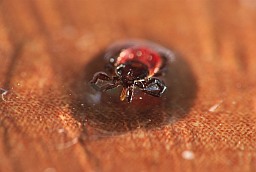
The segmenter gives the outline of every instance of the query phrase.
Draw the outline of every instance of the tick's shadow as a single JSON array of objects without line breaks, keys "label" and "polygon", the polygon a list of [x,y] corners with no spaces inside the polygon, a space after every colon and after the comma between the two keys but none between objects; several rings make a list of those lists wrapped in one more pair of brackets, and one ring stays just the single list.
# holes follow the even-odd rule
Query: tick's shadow
[{"label": "tick's shadow", "polygon": [[169,124],[176,121],[185,116],[193,105],[197,90],[197,86],[195,78],[188,64],[180,57],[176,56],[175,60],[168,65],[168,70],[165,76],[160,77],[166,82],[167,89],[161,98],[154,97],[140,92],[139,90],[136,91],[132,103],[129,103],[120,101],[119,96],[121,92],[121,88],[116,88],[104,93],[95,91],[90,85],[89,82],[97,71],[104,71],[105,63],[103,59],[103,54],[99,54],[88,64],[84,67],[83,76],[73,84],[72,89],[76,96],[73,101],[74,116],[88,131],[88,129],[98,133],[113,134],[122,133],[134,130],[140,128],[150,129]]}]

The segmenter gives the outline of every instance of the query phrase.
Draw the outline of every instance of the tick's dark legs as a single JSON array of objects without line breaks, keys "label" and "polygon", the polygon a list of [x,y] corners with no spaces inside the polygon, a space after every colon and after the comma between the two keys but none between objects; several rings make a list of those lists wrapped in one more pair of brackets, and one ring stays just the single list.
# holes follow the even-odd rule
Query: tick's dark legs
[{"label": "tick's dark legs", "polygon": [[126,99],[128,99],[126,100],[130,103],[132,100],[133,95],[134,91],[134,85],[132,85],[128,87],[123,87],[123,89],[120,96],[120,100],[122,101]]},{"label": "tick's dark legs", "polygon": [[[157,78],[149,78],[149,79],[145,81],[141,81],[135,82],[135,84],[128,87],[129,88],[124,88],[123,92],[120,97],[121,100],[124,100],[126,98],[128,102],[131,102],[133,97],[134,91],[134,86],[135,86],[139,87],[142,91],[146,93],[156,97],[160,97],[166,89],[166,87],[163,81],[162,81]],[[94,75],[92,80],[90,81],[92,85],[96,90],[105,91],[112,89],[120,85],[120,82],[118,77],[111,77],[106,74],[107,73],[101,72],[99,72]]]},{"label": "tick's dark legs", "polygon": [[103,72],[97,72],[99,73],[95,73],[92,80],[90,82],[95,89],[98,90],[104,91],[114,88],[118,86],[118,83],[113,81],[116,81],[105,73]]},{"label": "tick's dark legs", "polygon": [[132,100],[133,95],[134,91],[134,86],[129,86],[131,87],[128,87],[126,94],[127,101],[130,103]]},{"label": "tick's dark legs", "polygon": [[93,78],[90,82],[95,84],[98,80],[111,81],[111,77],[106,74],[107,73],[102,72],[98,72],[94,74]]},{"label": "tick's dark legs", "polygon": [[166,87],[164,83],[164,82],[156,78],[152,78],[148,79],[148,80],[144,82],[138,83],[135,85],[137,86],[144,92],[153,96],[160,97],[166,89]]}]

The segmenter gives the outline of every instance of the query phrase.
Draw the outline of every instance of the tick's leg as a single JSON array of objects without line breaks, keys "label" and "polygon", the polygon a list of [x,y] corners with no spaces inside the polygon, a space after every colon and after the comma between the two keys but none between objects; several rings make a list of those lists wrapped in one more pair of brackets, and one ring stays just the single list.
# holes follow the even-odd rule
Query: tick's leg
[{"label": "tick's leg", "polygon": [[126,94],[127,101],[130,103],[132,100],[133,95],[134,91],[134,86],[129,86],[131,87],[128,87]]},{"label": "tick's leg", "polygon": [[[106,86],[113,85],[112,80],[112,78],[105,73],[103,72],[98,72],[94,74],[93,78],[90,82],[95,89],[98,90],[106,89],[108,87]],[[102,82],[99,82],[100,81]]]},{"label": "tick's leg", "polygon": [[131,86],[127,88],[123,87],[120,97],[120,100],[123,101],[124,101],[126,98],[129,103],[133,100],[132,99],[134,91],[134,86]]},{"label": "tick's leg", "polygon": [[118,83],[114,83],[114,84],[109,83],[101,87],[100,88],[101,91],[106,91],[114,88],[118,86],[119,84]]},{"label": "tick's leg", "polygon": [[111,81],[111,77],[109,76],[104,72],[98,72],[94,74],[93,79],[89,82],[94,83],[95,83],[99,80],[107,81]]},{"label": "tick's leg", "polygon": [[144,89],[143,87],[142,91],[153,96],[160,97],[166,89],[166,87],[163,81],[160,80],[156,78],[152,78],[148,79],[145,83],[144,81]]}]

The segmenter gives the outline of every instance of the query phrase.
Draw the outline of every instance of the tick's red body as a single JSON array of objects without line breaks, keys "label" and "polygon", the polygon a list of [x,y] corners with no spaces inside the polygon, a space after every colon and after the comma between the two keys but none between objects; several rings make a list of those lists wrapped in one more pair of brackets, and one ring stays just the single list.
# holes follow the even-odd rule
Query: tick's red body
[{"label": "tick's red body", "polygon": [[163,64],[163,62],[162,57],[161,57],[155,52],[147,48],[143,47],[136,47],[132,48],[129,48],[122,51],[118,57],[116,61],[115,66],[117,66],[121,64],[124,64],[129,61],[136,61],[141,62],[141,63],[146,65],[149,71],[148,77],[152,77],[153,75],[157,73]]},{"label": "tick's red body", "polygon": [[[136,41],[132,42],[117,44],[109,49],[104,58],[108,61],[107,67],[109,72],[113,75],[111,76],[103,72],[99,72],[95,74],[91,82],[95,86],[104,91],[114,88],[118,86],[123,86],[123,90],[119,99],[124,100],[126,97],[129,103],[132,101],[133,94],[135,86],[139,88],[144,92],[153,96],[160,97],[166,88],[165,84],[160,79],[153,77],[157,74],[161,74],[162,70],[165,66],[167,62],[173,58],[172,53],[168,50],[156,44],[142,41]],[[97,81],[100,80],[108,82],[107,84],[102,86],[98,86]]]}]

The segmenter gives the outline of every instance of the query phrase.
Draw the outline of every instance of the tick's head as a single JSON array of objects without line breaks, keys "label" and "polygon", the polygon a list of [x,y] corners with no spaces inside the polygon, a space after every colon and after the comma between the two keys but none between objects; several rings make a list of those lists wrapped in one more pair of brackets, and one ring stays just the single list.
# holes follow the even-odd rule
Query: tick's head
[{"label": "tick's head", "polygon": [[134,81],[139,80],[145,79],[149,74],[149,72],[147,66],[140,62],[136,61],[128,61],[127,63],[121,64],[116,67],[116,75],[120,77],[120,79],[125,87],[127,87],[135,83],[134,82]]}]

